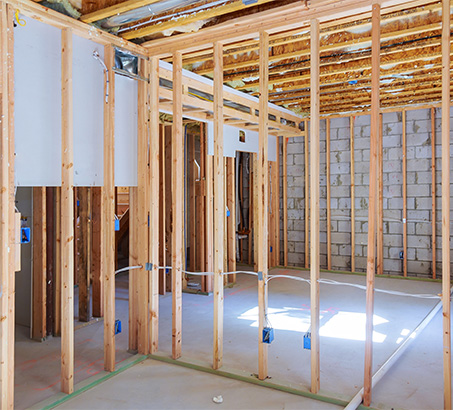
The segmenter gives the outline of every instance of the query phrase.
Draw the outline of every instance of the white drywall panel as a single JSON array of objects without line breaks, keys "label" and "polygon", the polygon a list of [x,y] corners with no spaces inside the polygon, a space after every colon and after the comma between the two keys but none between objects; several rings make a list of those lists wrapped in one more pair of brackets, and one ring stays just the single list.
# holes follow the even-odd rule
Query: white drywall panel
[{"label": "white drywall panel", "polygon": [[[224,157],[235,157],[237,151],[253,153],[258,153],[259,145],[259,136],[258,132],[247,130],[241,130],[235,127],[224,125],[223,131],[224,147]],[[268,161],[276,161],[276,137],[272,135],[268,135]],[[208,155],[214,155],[213,145],[214,131],[214,127],[212,122],[208,122]],[[245,132],[245,142],[240,142],[240,131]]]},{"label": "white drywall panel", "polygon": [[73,98],[74,120],[74,186],[103,186],[103,120],[104,98],[104,70],[100,62],[93,57],[93,51],[97,51],[103,60],[104,47],[92,41],[73,35]]},{"label": "white drywall panel", "polygon": [[61,34],[60,30],[51,26],[26,17],[20,16],[27,21],[25,26],[17,26],[14,30],[15,39],[14,44],[15,104],[15,149],[16,153],[15,168],[15,184],[22,186],[61,186]]},{"label": "white drywall panel", "polygon": [[115,186],[137,186],[137,129],[138,115],[137,111],[138,99],[138,85],[137,81],[120,75],[115,75],[115,178]]}]

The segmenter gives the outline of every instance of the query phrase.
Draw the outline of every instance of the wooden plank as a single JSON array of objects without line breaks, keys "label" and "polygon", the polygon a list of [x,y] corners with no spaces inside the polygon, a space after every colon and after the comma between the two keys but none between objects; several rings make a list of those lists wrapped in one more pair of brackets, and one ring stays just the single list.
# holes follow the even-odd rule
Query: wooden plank
[{"label": "wooden plank", "polygon": [[[188,208],[188,239],[190,253],[189,254],[189,263],[190,271],[196,271],[196,217],[195,219],[196,210],[195,179],[197,178],[198,172],[194,161],[195,159],[195,135],[192,133],[187,133],[188,161],[187,167],[188,203],[189,201]],[[157,96],[159,92],[157,88]]]},{"label": "wooden plank", "polygon": [[330,132],[330,120],[328,117],[326,120],[326,199],[326,207],[327,221],[326,225],[327,233],[327,246],[326,250],[327,256],[327,269],[332,271],[332,264],[331,241],[331,188],[330,183],[331,167]]},{"label": "wooden plank", "polygon": [[[205,210],[206,206],[205,199],[205,168],[206,156],[205,152],[206,148],[205,129],[206,125],[204,123],[200,123],[200,159],[199,163],[200,167],[200,181],[197,182],[198,187],[197,206],[198,236],[198,259],[197,257],[198,264],[198,268],[200,271],[204,271],[206,267],[206,252],[205,239],[206,229],[205,225],[206,215]],[[206,277],[202,277],[202,291],[206,291]]]},{"label": "wooden plank", "polygon": [[[207,131],[205,127],[205,136],[206,140],[205,147],[206,148],[205,179],[206,206],[205,210],[206,214],[206,233],[205,237],[206,253],[206,272],[214,272],[214,216],[213,191],[213,157],[207,154]],[[212,276],[206,276],[206,292],[212,292],[213,288],[213,280]]]},{"label": "wooden plank", "polygon": [[308,269],[309,267],[309,259],[310,255],[309,246],[309,237],[310,233],[309,229],[310,217],[310,208],[309,201],[310,193],[309,186],[310,188],[309,179],[309,140],[308,121],[304,120],[305,139],[304,140],[305,145],[304,148],[304,155],[305,159],[304,163],[305,185],[305,196],[304,200],[305,214],[305,268]]},{"label": "wooden plank", "polygon": [[[129,271],[129,350],[138,352],[138,338],[139,316],[139,300],[140,276],[137,269]],[[129,192],[129,266],[136,266],[139,264],[138,253],[139,244],[137,223],[139,218],[138,215],[138,187],[130,187]],[[141,269],[140,271],[141,275],[143,272]]]},{"label": "wooden plank", "polygon": [[274,171],[275,165],[272,161],[269,164],[268,182],[269,190],[269,199],[268,197],[269,204],[269,208],[267,213],[268,223],[268,250],[269,248],[268,257],[268,267],[271,268],[275,266],[275,252],[274,254],[275,247],[275,223],[274,200],[275,195],[274,190]]},{"label": "wooden plank", "polygon": [[402,179],[403,177],[402,184],[403,208],[402,211],[403,233],[403,273],[404,277],[407,277],[407,149],[406,126],[406,112],[404,109],[402,112]]},{"label": "wooden plank", "polygon": [[178,359],[181,355],[182,329],[182,280],[183,258],[183,246],[184,190],[181,188],[184,184],[184,140],[182,110],[182,54],[176,51],[173,55],[173,119],[172,142],[172,234],[172,271],[171,275],[172,279],[171,283],[172,287],[172,355],[173,359]]},{"label": "wooden plank", "polygon": [[319,20],[313,19],[310,23],[310,43],[311,53],[310,57],[311,63],[310,71],[311,79],[310,130],[311,134],[310,147],[310,184],[311,188],[310,193],[311,244],[310,249],[310,282],[311,336],[311,392],[317,394],[320,387],[320,364],[319,341],[319,322],[320,318],[319,293],[320,262],[319,219],[319,207],[320,195],[319,191],[320,155],[319,151],[320,129],[320,91],[319,76],[320,54],[319,47],[320,43]]},{"label": "wooden plank", "polygon": [[[348,16],[369,10],[370,0],[346,0],[336,7],[331,7],[330,1],[312,5],[308,8],[302,3],[297,5],[287,4],[280,7],[240,17],[196,32],[180,36],[174,36],[164,39],[153,40],[143,43],[144,47],[149,48],[151,55],[169,56],[175,50],[183,50],[187,52],[202,49],[216,41],[222,41],[230,43],[253,38],[262,30],[270,32],[280,32],[305,26],[308,21],[315,18],[321,21],[332,21],[339,18]],[[383,7],[403,5],[411,0],[390,0],[381,2]]]},{"label": "wooden plank", "polygon": [[159,144],[160,140],[159,131],[159,59],[152,57],[149,64],[150,81],[149,90],[149,110],[150,116],[149,120],[150,132],[150,155],[149,153],[150,173],[150,207],[149,252],[150,256],[149,260],[154,265],[149,277],[149,307],[150,311],[149,338],[149,351],[151,354],[156,352],[158,348],[159,295],[159,245],[163,247],[163,243],[159,244],[159,222],[160,208],[159,203],[160,179],[160,175],[159,171],[161,158],[159,150]]},{"label": "wooden plank", "polygon": [[444,409],[452,409],[452,401],[451,386],[452,382],[451,353],[451,314],[450,291],[451,270],[450,261],[450,152],[450,104],[451,94],[450,90],[451,72],[450,66],[451,62],[450,51],[450,24],[451,20],[449,0],[442,0],[442,121],[442,133],[441,137],[442,143],[442,248],[442,291],[443,313],[443,362],[444,384]]},{"label": "wooden plank", "polygon": [[[21,245],[19,241],[16,241],[15,245],[15,272],[17,272],[21,271]],[[20,212],[15,212],[15,238],[20,238],[21,224],[21,216]]]},{"label": "wooden plank", "polygon": [[61,283],[62,287],[61,300],[62,311],[61,338],[61,389],[63,393],[72,394],[74,385],[74,265],[74,193],[73,148],[73,103],[72,66],[72,42],[73,38],[71,29],[63,29],[61,33],[62,67],[62,90],[61,94],[62,104],[61,120],[62,140],[62,175],[61,198]]},{"label": "wooden plank", "polygon": [[255,2],[248,4],[243,3],[242,0],[237,0],[232,2],[193,13],[194,12],[179,13],[175,16],[167,20],[155,24],[147,25],[138,29],[136,28],[121,33],[121,36],[126,39],[132,39],[145,37],[153,34],[160,33],[166,30],[170,30],[196,22],[205,19],[211,19],[221,15],[231,13],[261,4],[267,3],[273,0],[256,0]]},{"label": "wooden plank", "polygon": [[4,288],[4,294],[8,296],[8,313],[7,317],[8,329],[7,335],[8,341],[8,352],[9,358],[7,362],[8,368],[8,387],[7,398],[9,410],[14,408],[14,391],[15,387],[14,383],[15,361],[15,274],[14,267],[15,251],[14,244],[20,240],[15,235],[14,223],[15,211],[15,183],[14,179],[15,149],[15,131],[14,108],[15,101],[14,90],[14,18],[15,10],[9,5],[7,5],[7,57],[6,55],[7,67],[8,92],[7,96],[8,100],[7,118],[8,120],[8,173],[9,187],[8,232],[10,247],[9,258],[8,281],[7,292]]},{"label": "wooden plank", "polygon": [[[160,146],[159,148],[160,152],[160,157],[159,168],[160,176],[159,207],[159,262],[160,266],[166,266],[166,197],[165,180],[166,176],[165,157],[166,159],[165,150],[165,133],[164,124],[159,124]],[[166,269],[159,269],[159,295],[166,295]]]},{"label": "wooden plank", "polygon": [[90,254],[91,242],[91,225],[89,220],[90,216],[91,200],[91,192],[89,187],[79,187],[77,188],[79,208],[79,231],[77,237],[77,253],[78,257],[77,268],[79,292],[79,321],[86,322],[90,321],[90,288],[91,266]]},{"label": "wooden plank", "polygon": [[[54,295],[53,297],[54,285],[53,283],[54,279],[55,257],[55,207],[54,209],[55,201],[55,189],[51,187],[46,188],[46,266],[46,335],[53,335],[53,311]],[[20,228],[19,226],[16,237],[20,238]],[[18,220],[20,226],[20,219],[19,221]]]},{"label": "wooden plank", "polygon": [[115,79],[113,69],[115,52],[113,46],[104,46],[104,61],[108,69],[109,85],[109,96],[108,101],[104,101],[104,174],[103,197],[103,224],[102,228],[103,258],[104,298],[104,369],[110,372],[114,371],[115,367],[115,263],[116,259],[115,246],[115,233],[114,229],[115,213],[114,155],[114,131],[115,95]]},{"label": "wooden plank", "polygon": [[277,146],[276,148],[277,152],[277,161],[275,161],[275,178],[274,182],[275,186],[274,191],[275,192],[274,199],[274,206],[273,208],[275,212],[275,247],[274,251],[275,255],[275,264],[280,266],[280,142],[278,137],[276,142]]},{"label": "wooden plank", "polygon": [[[282,174],[283,182],[283,251],[284,267],[288,266],[288,195],[287,172],[287,152],[288,138],[283,136],[283,176]],[[330,192],[329,181],[327,181],[328,192]]]},{"label": "wooden plank", "polygon": [[41,341],[46,338],[46,270],[47,266],[46,257],[46,187],[33,187],[33,239],[32,243],[33,251],[33,297],[32,320],[32,338]]},{"label": "wooden plank", "polygon": [[[137,233],[135,238],[137,242],[135,246],[137,247],[136,251],[138,263],[142,268],[136,270],[138,291],[138,341],[137,346],[139,354],[148,354],[150,342],[149,340],[150,306],[150,291],[149,287],[150,283],[150,272],[144,269],[147,262],[158,264],[157,258],[153,261],[149,259],[150,255],[149,243],[150,237],[150,230],[148,224],[149,211],[150,207],[149,184],[150,180],[149,161],[149,147],[148,136],[149,116],[148,83],[141,81],[138,84],[138,121],[137,125],[138,145],[137,169],[138,175],[137,184],[136,225]],[[138,74],[144,78],[149,78],[149,65],[147,60],[139,60]]]},{"label": "wooden plank", "polygon": [[118,4],[113,5],[109,7],[106,7],[88,14],[83,15],[80,20],[86,23],[90,23],[101,20],[106,18],[124,13],[131,10],[150,5],[161,0],[127,0],[129,1],[124,1]]},{"label": "wooden plank", "polygon": [[[230,215],[227,219],[228,224],[227,228],[228,232],[228,271],[231,272],[236,271],[236,180],[235,176],[236,172],[236,158],[227,158],[227,206],[230,212]],[[228,275],[228,280],[231,284],[236,282],[236,274]]]},{"label": "wooden plank", "polygon": [[61,187],[56,187],[55,198],[55,259],[54,282],[54,322],[53,326],[54,330],[54,336],[61,336],[61,313],[62,277],[61,275],[62,271],[61,254],[62,250],[61,231]]},{"label": "wooden plank", "polygon": [[373,342],[372,338],[373,332],[374,296],[375,263],[376,241],[376,218],[377,194],[377,164],[379,129],[379,106],[380,102],[379,95],[380,59],[380,5],[376,4],[372,4],[372,67],[371,112],[370,145],[369,199],[368,214],[367,268],[366,312],[366,329],[365,352],[364,379],[364,387],[363,402],[365,406],[369,406],[371,402],[372,364]]},{"label": "wooden plank", "polygon": [[383,260],[384,262],[383,253],[383,137],[382,133],[383,129],[382,122],[382,114],[379,114],[379,123],[378,146],[378,193],[377,214],[377,247],[376,268],[378,276],[383,274]]},{"label": "wooden plank", "polygon": [[223,272],[224,250],[224,234],[225,228],[220,221],[224,221],[225,215],[225,201],[223,188],[225,183],[224,168],[223,145],[223,45],[215,42],[214,47],[214,162],[214,219],[216,222],[214,225],[214,275],[213,279],[214,285],[214,322],[213,368],[218,369],[222,366],[223,356],[223,300],[224,294],[222,272]]},{"label": "wooden plank", "polygon": [[432,234],[432,245],[431,249],[432,253],[432,278],[436,280],[436,220],[437,216],[436,211],[436,131],[435,129],[436,111],[433,106],[431,109],[431,173],[432,181],[431,186],[432,208],[431,216]]},{"label": "wooden plank", "polygon": [[[166,241],[166,259],[167,265],[171,265],[172,257],[172,240],[173,242],[172,230],[173,199],[172,186],[172,126],[164,125],[165,143],[165,201],[166,219],[165,223]],[[171,280],[166,280],[165,287],[167,291],[171,291]]]},{"label": "wooden plank", "polygon": [[92,255],[91,262],[92,284],[92,313],[93,317],[103,317],[103,302],[104,284],[102,272],[102,263],[103,259],[102,254],[102,223],[103,219],[102,212],[102,187],[92,187],[92,211],[91,215],[92,229]]},{"label": "wooden plank", "polygon": [[[0,381],[1,387],[0,394],[0,407],[6,409],[12,404],[9,395],[10,384],[9,375],[10,359],[8,342],[9,338],[9,322],[15,319],[10,317],[8,298],[0,298],[0,311],[1,317],[5,319],[0,321],[0,331],[2,336],[0,340]],[[9,93],[8,72],[7,68],[8,62],[8,20],[6,4],[2,2],[0,5],[0,17],[1,21],[0,28],[0,98],[1,102],[0,111],[1,118],[9,118],[9,102],[8,97]],[[0,209],[2,215],[8,215],[10,203],[10,191],[8,166],[10,126],[9,121],[1,121],[0,156]],[[9,294],[9,253],[8,251],[10,243],[9,230],[9,218],[2,218],[2,222],[0,225],[0,285],[3,293]]]},{"label": "wooden plank", "polygon": [[355,164],[354,141],[354,121],[355,119],[352,115],[350,118],[350,164],[351,185],[350,183],[351,191],[351,271],[355,273],[355,230],[356,232],[355,225]]},{"label": "wooden plank", "polygon": [[257,267],[262,277],[258,282],[258,298],[259,318],[258,339],[259,337],[258,362],[258,378],[262,380],[266,379],[268,375],[268,344],[263,342],[263,329],[266,325],[267,317],[267,306],[268,302],[267,287],[268,265],[268,208],[269,189],[268,184],[269,167],[268,160],[268,85],[269,57],[268,53],[269,47],[269,34],[266,32],[260,32],[259,67],[259,76],[260,80],[259,89],[260,94],[259,101],[259,146],[257,162],[257,211],[255,220],[257,257],[258,266]]}]

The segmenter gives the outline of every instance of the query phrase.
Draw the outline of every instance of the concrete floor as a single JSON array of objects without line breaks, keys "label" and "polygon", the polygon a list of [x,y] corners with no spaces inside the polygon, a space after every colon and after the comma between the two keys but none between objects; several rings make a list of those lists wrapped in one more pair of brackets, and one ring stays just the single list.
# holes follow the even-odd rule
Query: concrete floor
[{"label": "concrete floor", "polygon": [[[57,407],[61,409],[210,409],[340,409],[340,407],[298,396],[243,382],[188,369],[175,365],[150,360],[146,360],[86,392]],[[224,398],[222,404],[213,403],[213,397],[220,395]]]},{"label": "concrete floor", "polygon": [[[111,400],[116,396],[118,408],[152,408],[156,402],[156,408],[208,408],[216,405],[211,401],[214,395],[223,394],[225,408],[328,408],[325,403],[305,401],[299,397],[170,365],[147,360],[63,405],[67,408],[102,408],[101,400],[109,407],[114,407]],[[321,285],[321,394],[349,401],[363,385],[365,291],[343,286]],[[275,330],[275,340],[269,347],[269,375],[275,383],[281,382],[301,390],[308,390],[310,382],[310,350],[303,350],[303,335],[309,328],[309,284],[276,278],[269,285],[269,318]],[[374,390],[372,406],[377,408],[442,409],[442,362],[441,315],[439,314]],[[225,290],[224,345],[224,369],[257,373],[257,277],[238,275],[238,285]],[[40,344],[22,338],[17,345],[16,396],[16,408],[25,408],[59,391],[59,339],[55,338]],[[374,371],[393,353],[405,334],[416,327],[436,303],[436,300],[418,299],[376,293],[375,318]],[[183,293],[183,360],[193,359],[209,367],[212,360],[212,333],[213,297]],[[76,331],[76,383],[102,370],[102,321]],[[117,361],[131,357],[127,352],[127,278],[118,278],[117,316],[123,320],[123,333],[117,337]],[[435,283],[376,278],[376,288],[398,290],[410,293],[440,293],[441,284]],[[159,352],[167,356],[171,355],[171,293],[160,298]],[[321,277],[344,282],[366,284],[363,276],[322,273]],[[308,271],[275,269],[272,274],[289,274],[308,278]],[[135,387],[144,395],[133,394]],[[123,385],[128,387],[120,394]]]}]

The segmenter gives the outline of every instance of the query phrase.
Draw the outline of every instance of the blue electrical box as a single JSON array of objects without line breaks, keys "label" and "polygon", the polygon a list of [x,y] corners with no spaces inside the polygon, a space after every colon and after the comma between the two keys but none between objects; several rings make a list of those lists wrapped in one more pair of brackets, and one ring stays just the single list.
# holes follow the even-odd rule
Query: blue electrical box
[{"label": "blue electrical box", "polygon": [[270,327],[264,327],[263,330],[263,343],[271,344],[271,343],[274,339],[274,329]]},{"label": "blue electrical box", "polygon": [[311,349],[311,334],[312,333],[308,332],[304,335],[303,339],[304,349],[312,350]]},{"label": "blue electrical box", "polygon": [[21,227],[21,232],[20,243],[24,244],[25,243],[30,243],[30,228],[28,227]]},{"label": "blue electrical box", "polygon": [[120,221],[119,219],[115,219],[115,226],[114,224],[115,231],[119,231],[120,229]]},{"label": "blue electrical box", "polygon": [[120,333],[122,332],[121,321],[119,320],[115,320],[115,335]]}]

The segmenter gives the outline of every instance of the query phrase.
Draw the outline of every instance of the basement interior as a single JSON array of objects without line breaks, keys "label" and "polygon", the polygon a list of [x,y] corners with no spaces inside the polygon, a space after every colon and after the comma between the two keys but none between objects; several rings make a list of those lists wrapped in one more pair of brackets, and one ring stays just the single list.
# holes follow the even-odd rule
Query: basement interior
[{"label": "basement interior", "polygon": [[132,409],[281,409],[451,409],[451,180],[452,130],[451,30],[452,0],[0,0],[0,409]]}]

